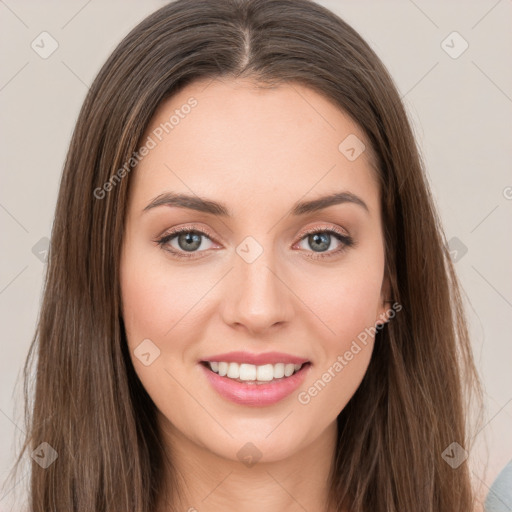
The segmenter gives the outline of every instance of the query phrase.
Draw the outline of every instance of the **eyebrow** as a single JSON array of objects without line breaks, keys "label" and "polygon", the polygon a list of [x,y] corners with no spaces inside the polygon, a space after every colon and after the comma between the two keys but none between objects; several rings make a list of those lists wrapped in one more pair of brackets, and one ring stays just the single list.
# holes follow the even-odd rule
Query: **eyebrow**
[{"label": "eyebrow", "polygon": [[[222,217],[233,217],[228,207],[222,203],[211,200],[194,195],[167,192],[157,196],[144,208],[143,212],[147,211],[160,206],[171,206],[189,209]],[[291,209],[292,216],[299,216],[319,211],[331,206],[346,203],[358,205],[369,213],[369,209],[365,202],[358,196],[348,191],[344,191],[335,193],[308,201],[296,202]]]}]

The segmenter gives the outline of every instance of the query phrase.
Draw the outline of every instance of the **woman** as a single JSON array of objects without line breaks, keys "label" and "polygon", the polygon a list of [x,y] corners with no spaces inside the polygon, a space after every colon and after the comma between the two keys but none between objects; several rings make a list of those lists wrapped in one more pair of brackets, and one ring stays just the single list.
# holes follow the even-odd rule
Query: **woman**
[{"label": "woman", "polygon": [[350,26],[325,8],[307,0],[177,0],[149,16],[120,43],[97,76],[83,105],[68,153],[58,199],[43,304],[26,371],[37,349],[37,381],[26,445],[34,459],[30,487],[31,511],[100,511],[255,510],[468,512],[476,506],[466,460],[471,436],[465,431],[466,401],[478,387],[458,285],[409,122],[392,79],[374,52]]}]

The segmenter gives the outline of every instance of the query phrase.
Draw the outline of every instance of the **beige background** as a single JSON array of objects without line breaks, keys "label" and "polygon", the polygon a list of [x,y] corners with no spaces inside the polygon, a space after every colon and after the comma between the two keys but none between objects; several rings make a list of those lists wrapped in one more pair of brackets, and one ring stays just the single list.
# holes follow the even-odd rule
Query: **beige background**
[{"label": "beige background", "polygon": [[[409,110],[431,180],[432,187],[452,248],[457,250],[457,270],[471,304],[469,312],[476,356],[486,389],[486,424],[477,437],[479,448],[471,454],[474,475],[488,485],[512,456],[512,341],[508,330],[512,311],[511,233],[512,207],[511,143],[512,93],[512,0],[431,2],[425,0],[359,1],[321,0],[322,4],[339,14],[368,41],[390,70]],[[129,30],[164,1],[54,1],[0,0],[0,35],[3,61],[0,72],[1,148],[0,224],[1,228],[0,303],[2,333],[0,365],[0,485],[7,476],[23,428],[20,373],[36,324],[43,276],[45,239],[50,233],[59,180],[72,129],[89,84],[113,48]],[[57,50],[44,60],[30,45],[45,30],[58,44]],[[11,510],[14,493],[10,487],[0,490],[0,511]],[[442,43],[455,30],[470,46],[457,58],[453,58],[442,48],[449,44],[451,54],[462,48],[463,41],[452,36]],[[490,463],[486,477],[480,467],[487,439]],[[15,491],[22,492],[27,480],[22,474]]]}]

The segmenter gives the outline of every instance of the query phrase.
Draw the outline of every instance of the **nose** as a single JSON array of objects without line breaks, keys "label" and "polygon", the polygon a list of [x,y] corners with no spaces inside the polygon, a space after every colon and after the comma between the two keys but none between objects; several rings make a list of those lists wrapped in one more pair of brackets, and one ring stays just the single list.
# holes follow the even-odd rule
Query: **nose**
[{"label": "nose", "polygon": [[293,315],[292,293],[288,286],[285,276],[276,269],[275,261],[270,254],[271,251],[264,251],[256,260],[250,263],[241,258],[236,256],[234,267],[227,278],[223,312],[224,322],[236,329],[244,329],[252,335],[265,334],[270,330],[289,322]]}]

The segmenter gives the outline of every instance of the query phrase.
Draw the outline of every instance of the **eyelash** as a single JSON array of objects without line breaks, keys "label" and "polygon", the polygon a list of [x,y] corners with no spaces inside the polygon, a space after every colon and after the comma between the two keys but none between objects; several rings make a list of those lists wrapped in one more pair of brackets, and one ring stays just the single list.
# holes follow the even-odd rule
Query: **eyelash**
[{"label": "eyelash", "polygon": [[[323,227],[310,229],[303,233],[299,240],[299,242],[309,235],[320,233],[327,233],[333,235],[338,241],[342,243],[341,247],[335,250],[324,253],[313,253],[306,256],[314,260],[330,258],[340,254],[349,248],[355,245],[353,238],[343,233],[334,227],[324,228]],[[186,253],[165,247],[167,243],[177,236],[182,233],[191,233],[203,235],[212,240],[213,238],[208,232],[200,228],[193,226],[184,226],[176,229],[164,235],[155,241],[162,249],[168,251],[178,258],[199,258],[203,256],[196,256],[197,252]]]}]

